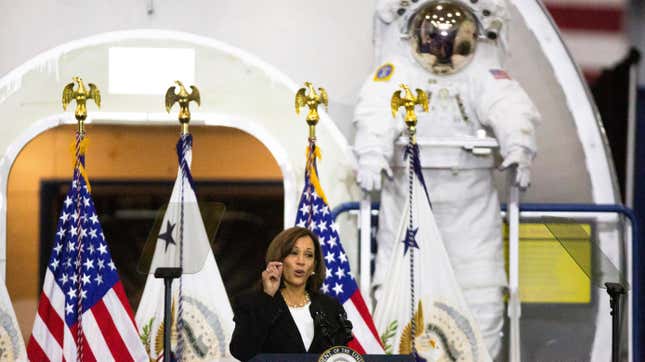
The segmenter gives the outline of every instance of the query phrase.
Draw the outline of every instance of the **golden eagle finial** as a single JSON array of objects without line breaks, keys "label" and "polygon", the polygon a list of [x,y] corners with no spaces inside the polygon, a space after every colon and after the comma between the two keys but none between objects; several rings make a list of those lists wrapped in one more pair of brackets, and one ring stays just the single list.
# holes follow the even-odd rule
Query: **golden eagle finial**
[{"label": "golden eagle finial", "polygon": [[191,101],[195,101],[199,107],[201,104],[201,100],[199,91],[197,87],[193,85],[190,86],[192,92],[188,93],[182,82],[178,81],[174,81],[179,87],[178,93],[175,86],[168,87],[165,97],[165,103],[166,111],[169,112],[175,103],[179,103],[180,109],[178,118],[180,122],[182,134],[188,134],[188,127],[191,116],[189,108],[189,104]]},{"label": "golden eagle finial", "polygon": [[[68,105],[74,100],[76,101],[75,118],[77,119],[79,126],[79,132],[84,133],[84,122],[87,117],[86,101],[89,99],[93,99],[99,109],[101,105],[101,97],[100,92],[96,85],[92,83],[89,83],[89,92],[85,87],[81,77],[75,76],[72,83],[67,84],[64,88],[62,94],[62,101],[63,109],[66,110]],[[78,84],[77,90],[74,90],[74,81]]]},{"label": "golden eagle finial", "polygon": [[416,144],[416,129],[417,117],[415,111],[415,106],[420,105],[425,113],[429,111],[429,95],[424,91],[420,89],[416,89],[416,97],[407,85],[401,84],[400,86],[405,93],[403,97],[401,95],[401,90],[395,91],[391,99],[391,106],[392,116],[395,117],[400,107],[404,107],[406,111],[405,118],[405,122],[411,137],[412,142]]},{"label": "golden eagle finial", "polygon": [[[309,126],[309,139],[315,139],[315,127],[319,121],[318,104],[324,104],[326,112],[328,109],[328,96],[326,91],[323,87],[318,88],[318,93],[310,82],[305,82],[305,86],[297,91],[295,98],[295,106],[296,114],[300,115],[300,109],[306,105],[309,109],[306,119],[307,123]],[[309,92],[307,95],[307,89]]]}]

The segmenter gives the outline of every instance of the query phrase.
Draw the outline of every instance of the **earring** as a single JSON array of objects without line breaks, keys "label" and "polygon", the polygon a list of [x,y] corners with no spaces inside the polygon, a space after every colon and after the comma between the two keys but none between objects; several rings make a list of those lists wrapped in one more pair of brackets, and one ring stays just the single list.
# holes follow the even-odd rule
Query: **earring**
[{"label": "earring", "polygon": [[315,275],[315,271],[312,271],[311,275]]}]

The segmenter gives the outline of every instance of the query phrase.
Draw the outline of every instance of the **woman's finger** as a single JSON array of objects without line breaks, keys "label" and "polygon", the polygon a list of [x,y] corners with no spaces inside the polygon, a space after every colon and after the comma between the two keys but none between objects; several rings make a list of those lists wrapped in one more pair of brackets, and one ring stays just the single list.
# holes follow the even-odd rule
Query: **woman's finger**
[{"label": "woman's finger", "polygon": [[267,269],[275,268],[283,266],[281,262],[277,262],[273,261],[275,262],[269,262],[267,266]]}]

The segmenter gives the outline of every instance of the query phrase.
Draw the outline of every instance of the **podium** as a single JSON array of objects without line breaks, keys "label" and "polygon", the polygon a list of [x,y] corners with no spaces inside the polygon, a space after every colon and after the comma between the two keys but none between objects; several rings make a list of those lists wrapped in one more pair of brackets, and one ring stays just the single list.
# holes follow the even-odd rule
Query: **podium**
[{"label": "podium", "polygon": [[[320,356],[321,355],[313,353],[311,354],[261,354],[256,356],[249,361],[253,362],[317,362]],[[365,362],[415,362],[415,359],[410,355],[363,355]]]}]

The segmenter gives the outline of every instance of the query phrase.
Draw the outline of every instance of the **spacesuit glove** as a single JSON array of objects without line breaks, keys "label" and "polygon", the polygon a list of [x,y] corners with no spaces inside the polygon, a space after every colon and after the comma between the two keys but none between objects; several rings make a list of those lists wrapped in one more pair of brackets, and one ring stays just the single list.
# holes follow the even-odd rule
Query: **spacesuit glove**
[{"label": "spacesuit glove", "polygon": [[388,177],[392,177],[392,172],[387,162],[383,156],[377,153],[366,153],[359,156],[358,167],[356,174],[356,180],[360,187],[366,191],[379,190],[381,189],[382,171],[385,171]]},{"label": "spacesuit glove", "polygon": [[530,186],[530,172],[531,166],[535,153],[530,149],[520,146],[511,148],[500,166],[500,170],[504,170],[512,166],[515,166],[515,176],[513,181],[514,185],[525,191]]}]

